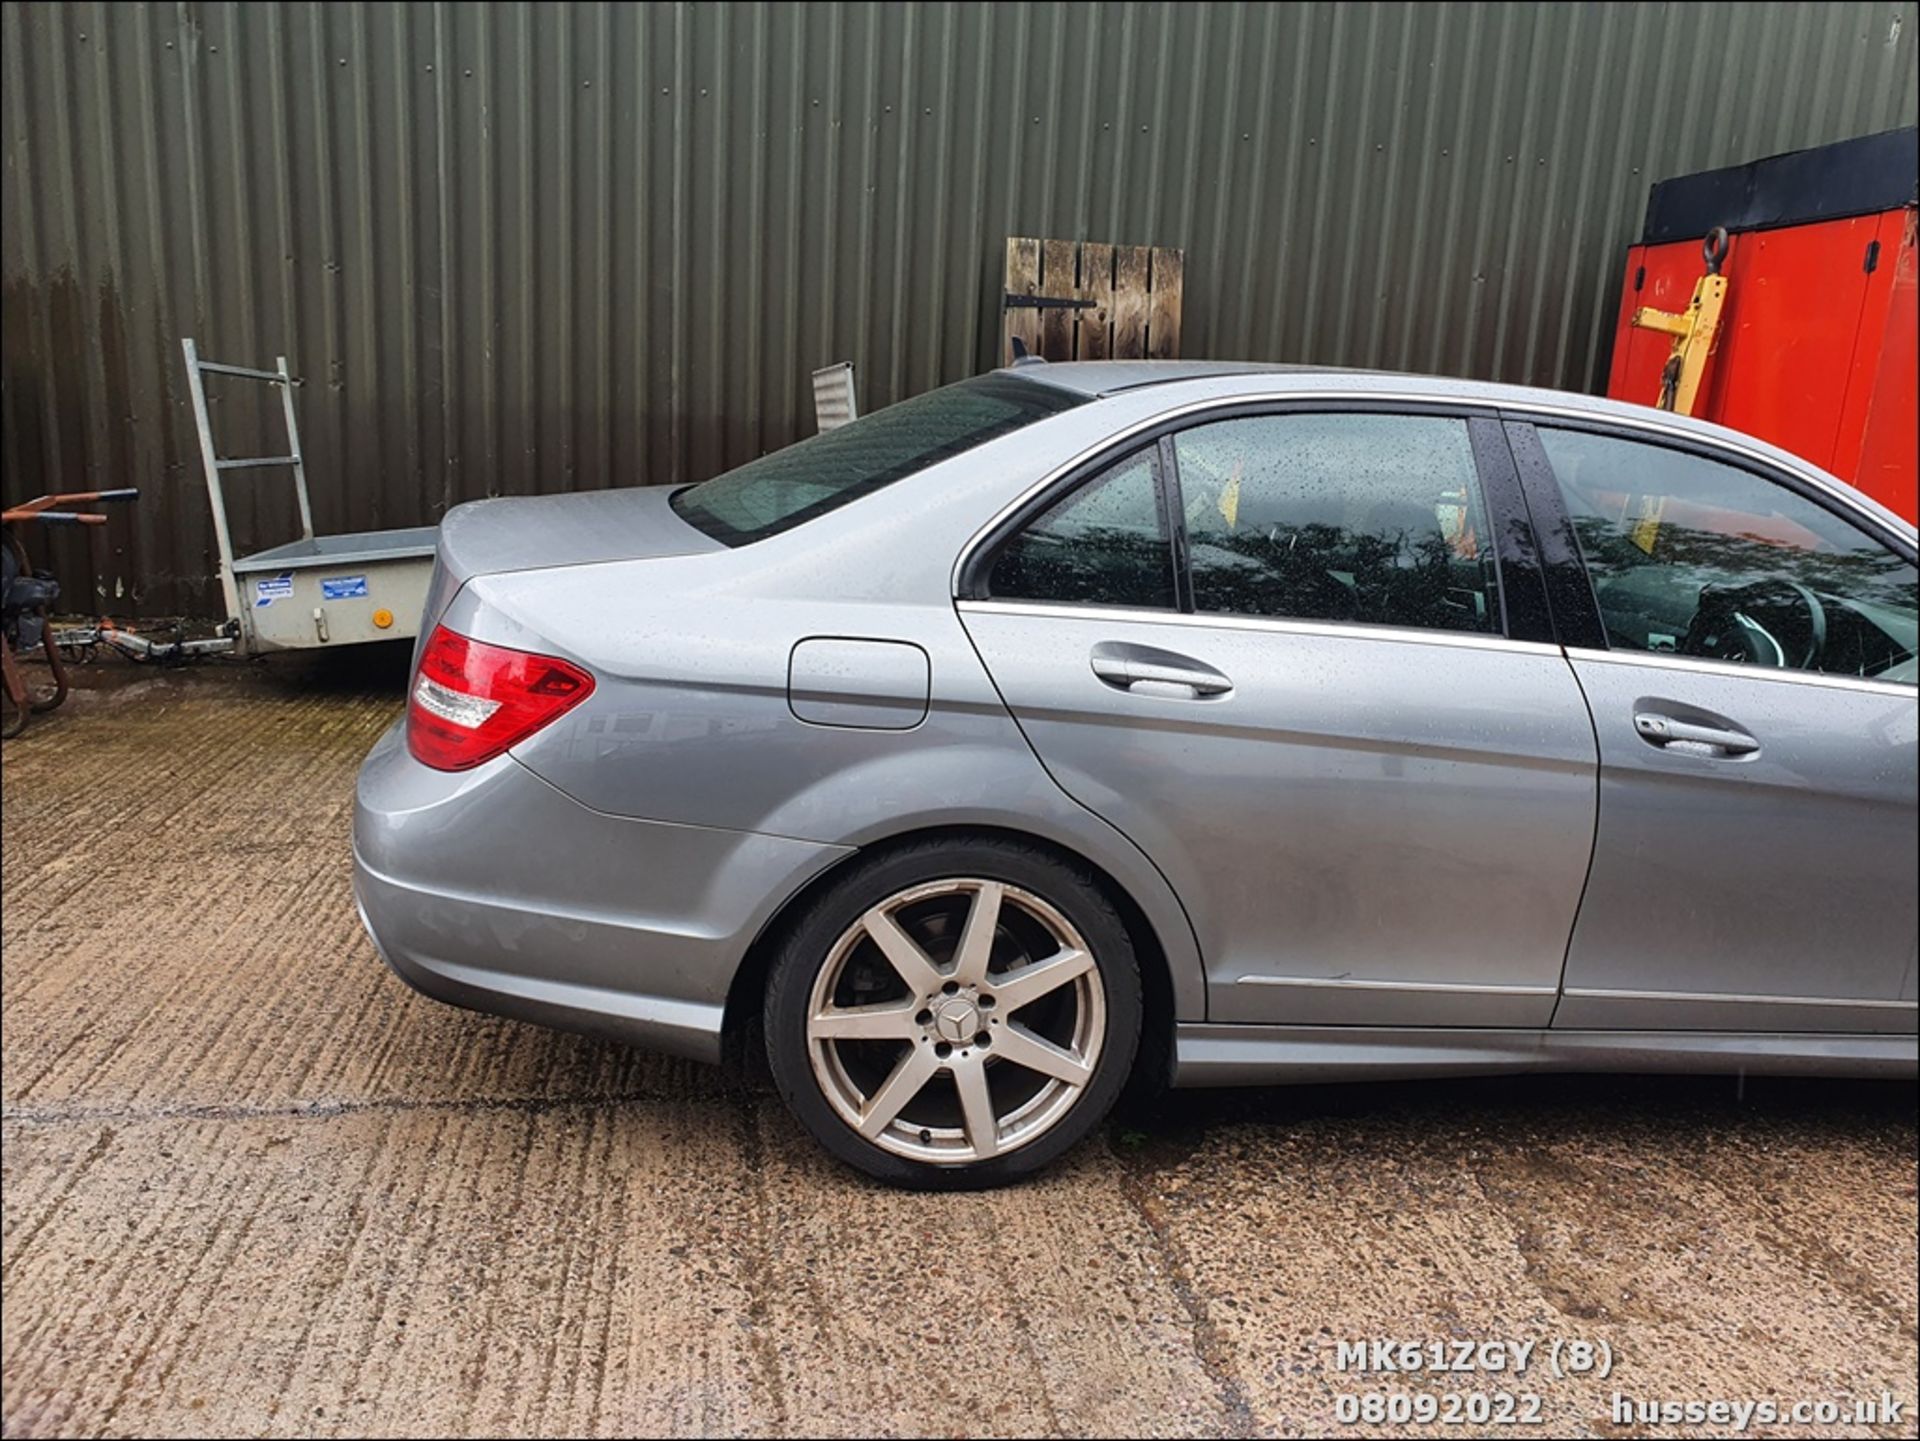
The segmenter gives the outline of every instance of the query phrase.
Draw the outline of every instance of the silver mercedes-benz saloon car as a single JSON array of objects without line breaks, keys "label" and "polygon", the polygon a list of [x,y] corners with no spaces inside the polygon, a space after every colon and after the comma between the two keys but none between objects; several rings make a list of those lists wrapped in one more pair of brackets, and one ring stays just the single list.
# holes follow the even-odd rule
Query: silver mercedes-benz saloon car
[{"label": "silver mercedes-benz saloon car", "polygon": [[1192,363],[1026,363],[919,396],[695,486],[480,501],[446,515],[405,718],[374,747],[359,778],[353,852],[359,906],[385,960],[414,988],[451,1002],[717,1061],[731,1037],[759,1035],[792,1112],[831,1152],[879,1179],[921,1186],[991,1185],[1032,1173],[1089,1133],[1135,1072],[1185,1085],[1546,1070],[1683,1069],[1913,1075],[1916,1069],[1916,531],[1806,461],[1713,425],[1583,396],[1404,376]]}]

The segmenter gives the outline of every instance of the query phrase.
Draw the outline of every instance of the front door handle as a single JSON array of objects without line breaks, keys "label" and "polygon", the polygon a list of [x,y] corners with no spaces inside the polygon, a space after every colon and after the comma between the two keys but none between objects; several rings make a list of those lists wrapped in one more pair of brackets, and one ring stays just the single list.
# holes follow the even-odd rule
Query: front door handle
[{"label": "front door handle", "polygon": [[1201,662],[1185,656],[1151,647],[1108,641],[1095,646],[1089,659],[1093,673],[1104,683],[1117,689],[1131,691],[1137,686],[1152,684],[1186,688],[1194,698],[1220,697],[1231,692],[1234,686],[1228,677]]},{"label": "front door handle", "polygon": [[1634,725],[1637,733],[1645,740],[1658,747],[1666,747],[1680,742],[1710,747],[1728,756],[1745,756],[1758,752],[1761,746],[1756,739],[1740,730],[1678,719],[1656,711],[1639,711],[1634,716]]}]

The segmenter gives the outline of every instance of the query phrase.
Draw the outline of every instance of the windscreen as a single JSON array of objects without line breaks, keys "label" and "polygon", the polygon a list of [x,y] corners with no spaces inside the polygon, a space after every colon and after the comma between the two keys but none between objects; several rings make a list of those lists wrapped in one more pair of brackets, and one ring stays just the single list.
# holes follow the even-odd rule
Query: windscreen
[{"label": "windscreen", "polygon": [[997,372],[950,385],[891,406],[754,461],[675,494],[670,503],[683,519],[724,544],[739,546],[788,530],[928,467],[1086,401],[1083,395]]}]

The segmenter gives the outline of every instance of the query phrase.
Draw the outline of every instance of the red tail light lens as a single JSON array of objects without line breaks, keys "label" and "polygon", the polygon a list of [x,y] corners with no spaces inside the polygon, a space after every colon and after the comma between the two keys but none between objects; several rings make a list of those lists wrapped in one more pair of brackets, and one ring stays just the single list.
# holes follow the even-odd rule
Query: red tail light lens
[{"label": "red tail light lens", "polygon": [[450,771],[469,769],[491,759],[555,719],[591,694],[594,683],[589,673],[563,660],[483,643],[438,626],[425,646],[409,701],[407,735],[412,756],[432,768]]}]

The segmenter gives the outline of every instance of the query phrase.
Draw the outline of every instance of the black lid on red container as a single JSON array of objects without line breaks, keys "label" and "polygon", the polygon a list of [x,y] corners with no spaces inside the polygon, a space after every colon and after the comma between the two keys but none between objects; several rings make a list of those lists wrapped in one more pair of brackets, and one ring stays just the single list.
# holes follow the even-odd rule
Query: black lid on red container
[{"label": "black lid on red container", "polygon": [[1732,231],[1773,228],[1885,211],[1916,203],[1920,170],[1920,128],[1908,127],[1783,154],[1745,164],[1672,178],[1655,184],[1651,190],[1642,241],[1651,244],[1701,237],[1718,225]]}]

